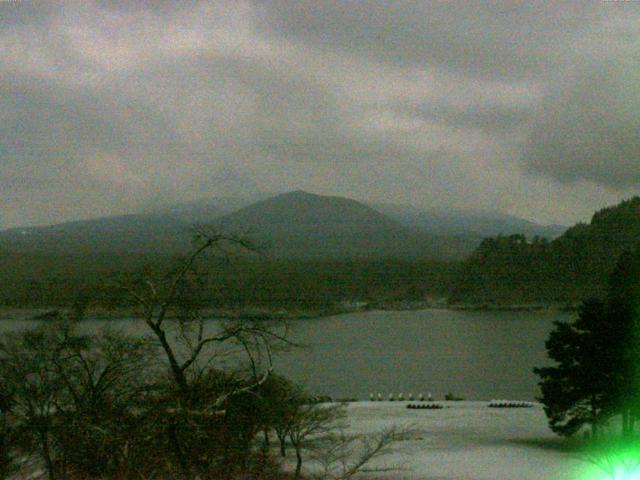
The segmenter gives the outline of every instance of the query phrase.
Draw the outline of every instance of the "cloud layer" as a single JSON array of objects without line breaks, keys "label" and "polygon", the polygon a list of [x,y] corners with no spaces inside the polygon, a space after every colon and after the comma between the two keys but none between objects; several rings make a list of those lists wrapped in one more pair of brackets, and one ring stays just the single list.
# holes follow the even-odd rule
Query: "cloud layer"
[{"label": "cloud layer", "polygon": [[640,7],[626,2],[540,4],[533,2],[327,2],[292,1],[255,2],[72,2],[55,5],[29,1],[0,3],[0,214],[5,226],[35,224],[132,211],[154,204],[259,190],[275,192],[300,188],[323,193],[420,205],[499,209],[538,220],[569,223],[640,188],[640,57]]},{"label": "cloud layer", "polygon": [[640,186],[640,55],[629,51],[629,55],[611,59],[598,65],[578,70],[565,82],[555,87],[540,104],[537,123],[530,135],[524,158],[531,170],[552,176],[563,182],[570,183],[582,179],[621,190]]}]

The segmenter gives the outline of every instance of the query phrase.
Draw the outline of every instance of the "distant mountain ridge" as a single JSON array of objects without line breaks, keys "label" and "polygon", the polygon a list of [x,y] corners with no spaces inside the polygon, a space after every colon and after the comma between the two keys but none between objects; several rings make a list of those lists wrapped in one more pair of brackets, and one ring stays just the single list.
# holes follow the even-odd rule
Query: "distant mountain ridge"
[{"label": "distant mountain ridge", "polygon": [[634,197],[616,205],[602,209],[594,214],[589,224],[579,223],[551,242],[542,241],[530,242],[520,235],[485,239],[466,262],[462,276],[452,298],[453,302],[481,303],[576,302],[590,296],[598,296],[603,293],[610,273],[618,258],[624,251],[633,250],[640,244],[640,197]]},{"label": "distant mountain ridge", "polygon": [[189,248],[191,237],[190,228],[194,221],[213,224],[223,229],[254,236],[259,241],[271,245],[270,254],[275,257],[298,258],[390,257],[413,258],[461,258],[472,251],[479,239],[437,239],[420,232],[415,232],[360,202],[348,198],[323,196],[300,191],[278,195],[256,202],[225,215],[220,215],[221,210],[214,205],[201,202],[191,206],[187,204],[145,214],[127,215],[72,222],[44,227],[20,228],[0,232],[0,248],[18,252],[50,252],[60,254],[78,254],[107,253],[120,254],[156,253],[169,254],[182,253]]},{"label": "distant mountain ridge", "polygon": [[344,197],[317,195],[299,190],[273,196],[263,193],[247,196],[216,197],[153,209],[145,213],[117,216],[70,222],[44,227],[18,228],[0,231],[0,248],[16,251],[73,254],[128,254],[153,253],[173,254],[185,252],[191,243],[190,227],[195,223],[212,223],[222,228],[248,234],[271,245],[271,255],[278,257],[305,258],[348,257],[383,257],[461,259],[470,254],[480,242],[484,233],[509,232],[521,225],[532,227],[524,234],[543,232],[534,224],[512,217],[502,222],[509,228],[487,222],[486,217],[470,215],[464,220],[460,213],[448,220],[444,212],[437,214],[413,207],[384,204],[368,204]]},{"label": "distant mountain ridge", "polygon": [[542,225],[511,215],[498,212],[473,210],[437,209],[425,209],[407,205],[387,203],[370,203],[371,206],[402,224],[435,235],[449,236],[454,235],[465,235],[483,237],[502,235],[523,234],[530,239],[536,236],[552,239],[558,237],[568,228],[560,225]]},{"label": "distant mountain ridge", "polygon": [[188,232],[191,225],[170,215],[147,214],[131,214],[87,220],[76,221],[41,227],[15,228],[0,232],[0,248],[17,252],[30,252],[62,254],[92,254],[96,253],[131,254],[154,252],[174,253],[183,249],[188,243],[191,236]]}]

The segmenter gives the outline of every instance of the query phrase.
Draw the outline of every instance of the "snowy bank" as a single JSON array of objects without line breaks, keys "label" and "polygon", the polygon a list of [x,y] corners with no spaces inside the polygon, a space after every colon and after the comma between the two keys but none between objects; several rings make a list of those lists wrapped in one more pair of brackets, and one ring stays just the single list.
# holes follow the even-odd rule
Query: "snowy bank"
[{"label": "snowy bank", "polygon": [[590,466],[575,455],[562,449],[562,440],[550,431],[541,405],[535,403],[531,408],[497,409],[488,407],[488,402],[441,402],[446,408],[434,410],[406,409],[406,402],[354,402],[348,406],[347,413],[352,433],[368,433],[378,431],[393,424],[418,428],[420,432],[414,439],[404,441],[397,445],[394,453],[374,465],[401,465],[405,468],[399,472],[381,474],[381,478],[411,480],[571,480],[582,478]]}]

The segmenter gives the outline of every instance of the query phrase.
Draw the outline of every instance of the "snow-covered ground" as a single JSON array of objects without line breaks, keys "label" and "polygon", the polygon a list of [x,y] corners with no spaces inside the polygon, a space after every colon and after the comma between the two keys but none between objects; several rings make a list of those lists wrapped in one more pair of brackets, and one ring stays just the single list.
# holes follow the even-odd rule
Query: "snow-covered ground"
[{"label": "snow-covered ground", "polygon": [[354,433],[366,433],[378,431],[390,425],[413,426],[421,431],[416,438],[397,443],[393,454],[380,461],[387,465],[403,465],[405,470],[385,474],[385,478],[403,479],[438,480],[577,480],[588,478],[607,478],[599,475],[592,476],[586,472],[594,470],[578,457],[559,448],[561,441],[550,431],[541,405],[536,404],[530,408],[488,408],[488,402],[439,402],[448,408],[436,410],[406,409],[407,402],[353,402],[347,408],[348,419]]}]

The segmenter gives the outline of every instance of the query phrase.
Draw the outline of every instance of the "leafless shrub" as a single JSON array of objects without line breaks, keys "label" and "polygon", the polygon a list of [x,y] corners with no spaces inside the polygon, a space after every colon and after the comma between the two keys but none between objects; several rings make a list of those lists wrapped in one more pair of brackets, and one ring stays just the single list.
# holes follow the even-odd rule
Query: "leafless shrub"
[{"label": "leafless shrub", "polygon": [[390,426],[378,432],[367,434],[349,435],[343,430],[321,437],[310,449],[312,467],[310,477],[316,480],[347,480],[359,473],[367,472],[371,473],[394,472],[405,469],[402,465],[383,465],[371,466],[372,461],[379,460],[393,452],[395,443],[415,437],[416,430],[412,428],[400,428],[396,426]]}]

